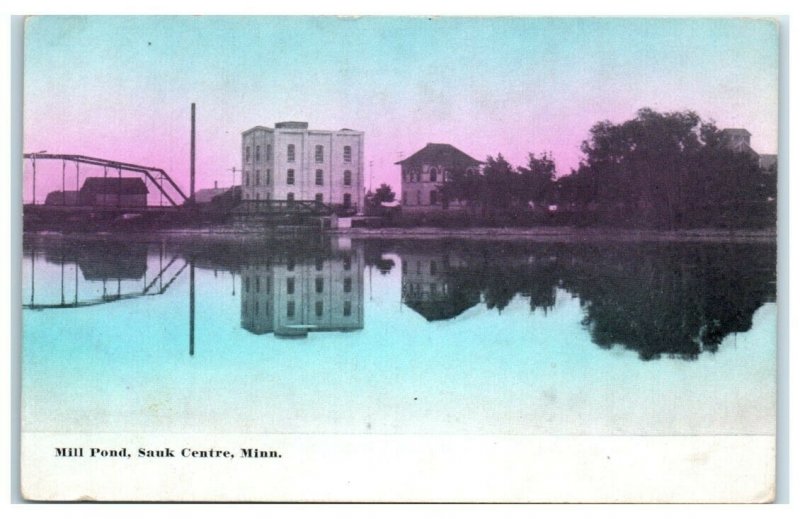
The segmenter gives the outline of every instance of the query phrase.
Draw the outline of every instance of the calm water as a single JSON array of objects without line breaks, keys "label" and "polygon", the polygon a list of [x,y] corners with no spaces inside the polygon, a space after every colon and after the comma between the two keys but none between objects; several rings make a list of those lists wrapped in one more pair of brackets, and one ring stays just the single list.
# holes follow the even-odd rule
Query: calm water
[{"label": "calm water", "polygon": [[119,241],[112,238],[81,242],[57,237],[25,238],[23,270],[23,426],[25,431],[166,432],[241,432],[577,434],[772,434],[775,420],[775,244],[516,243],[443,240],[405,241],[355,241],[317,237],[289,241],[172,243]]}]

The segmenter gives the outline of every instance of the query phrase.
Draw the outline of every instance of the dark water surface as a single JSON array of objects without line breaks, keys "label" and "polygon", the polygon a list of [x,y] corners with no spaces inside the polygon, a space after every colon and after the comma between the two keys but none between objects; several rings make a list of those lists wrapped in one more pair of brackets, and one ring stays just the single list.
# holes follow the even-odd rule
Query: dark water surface
[{"label": "dark water surface", "polygon": [[354,240],[313,236],[289,240],[125,240],[27,236],[23,247],[23,426],[26,431],[274,432],[568,434],[772,434],[775,417],[776,246],[768,243],[519,243],[469,240]]}]

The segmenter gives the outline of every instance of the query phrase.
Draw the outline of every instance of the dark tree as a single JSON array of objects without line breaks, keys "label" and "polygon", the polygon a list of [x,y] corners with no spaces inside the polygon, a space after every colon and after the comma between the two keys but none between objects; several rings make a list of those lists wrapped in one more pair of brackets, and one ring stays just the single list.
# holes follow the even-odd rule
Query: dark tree
[{"label": "dark tree", "polygon": [[735,224],[741,213],[751,206],[765,203],[769,189],[758,166],[758,156],[752,151],[734,151],[726,140],[724,134],[710,121],[704,121],[693,111],[659,113],[647,107],[638,111],[635,118],[619,124],[603,121],[597,123],[590,129],[590,137],[581,145],[584,156],[581,166],[566,179],[559,179],[561,197],[568,197],[569,203],[586,208],[593,205],[612,217],[626,216],[644,224],[668,228],[715,224]]},{"label": "dark tree", "polygon": [[526,202],[532,202],[538,205],[543,205],[548,204],[553,201],[554,197],[556,168],[551,153],[543,153],[538,157],[530,152],[527,167],[519,167],[517,168],[520,175],[518,180],[519,184],[520,193]]}]

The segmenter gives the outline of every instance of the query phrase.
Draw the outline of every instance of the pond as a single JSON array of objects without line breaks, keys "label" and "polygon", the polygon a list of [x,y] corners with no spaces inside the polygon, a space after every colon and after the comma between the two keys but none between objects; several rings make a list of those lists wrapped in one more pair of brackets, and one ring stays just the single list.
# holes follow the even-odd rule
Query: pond
[{"label": "pond", "polygon": [[558,241],[538,243],[443,239],[407,240],[355,240],[317,236],[283,239],[71,238],[67,236],[26,236],[23,249],[23,431],[28,432],[120,432],[612,435],[773,434],[775,425],[776,317],[775,243],[687,243]]}]

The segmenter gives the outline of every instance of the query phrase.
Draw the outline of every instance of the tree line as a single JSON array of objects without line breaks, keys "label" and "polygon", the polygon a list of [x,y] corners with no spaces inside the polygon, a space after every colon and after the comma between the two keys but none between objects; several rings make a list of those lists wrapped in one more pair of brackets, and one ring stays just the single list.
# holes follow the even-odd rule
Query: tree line
[{"label": "tree line", "polygon": [[439,190],[442,206],[447,207],[455,201],[484,216],[537,212],[556,213],[551,219],[557,223],[593,222],[671,228],[706,226],[766,226],[775,224],[776,174],[760,170],[757,153],[734,150],[723,132],[711,121],[704,120],[693,111],[660,113],[648,108],[638,110],[635,118],[618,124],[603,120],[593,125],[581,147],[583,156],[579,166],[568,174],[558,177],[551,153],[529,154],[527,165],[514,167],[501,155],[487,157],[482,173],[452,170]]}]

